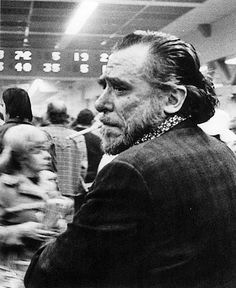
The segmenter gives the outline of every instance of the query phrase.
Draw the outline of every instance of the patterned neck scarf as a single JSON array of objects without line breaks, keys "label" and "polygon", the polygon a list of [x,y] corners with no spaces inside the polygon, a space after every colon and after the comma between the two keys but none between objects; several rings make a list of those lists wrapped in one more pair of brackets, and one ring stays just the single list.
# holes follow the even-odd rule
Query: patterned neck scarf
[{"label": "patterned neck scarf", "polygon": [[160,136],[171,129],[178,124],[184,121],[190,117],[183,117],[178,115],[174,115],[166,119],[158,126],[150,132],[145,134],[144,134],[142,138],[137,140],[134,144],[135,145],[146,142],[146,141],[151,140]]}]

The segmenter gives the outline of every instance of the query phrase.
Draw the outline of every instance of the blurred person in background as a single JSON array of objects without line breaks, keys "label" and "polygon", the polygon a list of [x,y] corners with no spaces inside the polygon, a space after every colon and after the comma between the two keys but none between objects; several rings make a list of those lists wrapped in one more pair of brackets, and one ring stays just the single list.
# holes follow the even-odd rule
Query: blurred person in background
[{"label": "blurred person in background", "polygon": [[206,134],[196,125],[206,121],[214,115],[217,100],[212,82],[201,73],[199,59],[196,51],[192,45],[174,36],[160,32],[144,31],[137,31],[123,37],[114,48],[99,82],[104,90],[96,102],[95,107],[101,114],[103,145],[106,154],[119,155],[101,169],[79,210],[75,212],[72,225],[56,241],[45,246],[34,255],[25,277],[26,288],[118,287],[187,288],[236,288],[236,156],[224,143]]},{"label": "blurred person in background", "polygon": [[87,150],[88,165],[87,174],[85,178],[85,183],[92,183],[94,180],[96,176],[99,164],[103,154],[103,151],[101,145],[101,138],[93,133],[86,130],[86,129],[91,127],[93,125],[94,121],[94,115],[92,111],[88,109],[84,109],[79,112],[79,113],[76,119],[73,123],[73,129],[78,132],[83,131],[85,132],[80,134],[84,135],[86,144]]},{"label": "blurred person in background", "polygon": [[218,108],[214,110],[216,111],[215,112],[214,116],[207,121],[201,124],[199,124],[199,127],[206,133],[212,136],[225,143],[230,149],[234,151],[235,149],[236,138],[236,134],[230,128],[230,118],[228,114],[223,110],[222,110]]},{"label": "blurred person in background", "polygon": [[2,100],[1,104],[3,108],[3,114],[5,123],[0,127],[0,145],[3,136],[7,129],[15,125],[21,124],[25,124],[30,125],[33,118],[31,106],[31,102],[28,94],[24,89],[16,87],[12,87],[14,88],[9,88],[4,91],[2,95]]},{"label": "blurred person in background", "polygon": [[[229,126],[231,131],[234,132],[235,136],[236,134],[236,117],[233,117],[230,122],[230,125]],[[230,148],[235,152],[236,155],[236,140],[230,144]]]},{"label": "blurred person in background", "polygon": [[0,126],[1,126],[5,123],[3,114],[0,112]]},{"label": "blurred person in background", "polygon": [[3,106],[4,105],[0,105],[0,126],[1,126],[5,123],[4,119],[4,115],[2,114],[5,114],[5,110]]},{"label": "blurred person in background", "polygon": [[60,192],[65,196],[73,197],[84,192],[83,183],[83,178],[86,177],[87,169],[87,152],[85,140],[83,135],[76,137],[76,140],[70,139],[67,137],[74,133],[74,130],[68,128],[68,119],[67,108],[64,102],[60,99],[53,98],[48,104],[46,115],[46,119],[49,123],[49,125],[41,127],[42,130],[47,132],[50,136],[55,147],[55,156],[58,180],[58,184]]},{"label": "blurred person in background", "polygon": [[230,122],[230,128],[236,135],[236,116],[232,118]]},{"label": "blurred person in background", "polygon": [[37,116],[33,116],[32,123],[33,125],[39,127],[48,125],[47,124],[46,122],[46,125],[44,125],[45,123],[44,122],[44,118],[42,117]]},{"label": "blurred person in background", "polygon": [[[0,128],[0,152],[2,149],[2,139],[5,133],[10,127],[21,124],[30,125],[34,125],[32,121],[33,121],[33,117],[30,98],[28,94],[24,89],[16,87],[12,87],[14,88],[9,88],[4,91],[2,95],[2,106],[3,114],[5,122]],[[56,171],[55,150],[53,143],[50,147],[50,153],[52,157],[52,165],[51,169]],[[50,139],[49,135],[46,136]]]},{"label": "blurred person in background", "polygon": [[[53,173],[55,178],[55,173],[47,170],[51,168],[51,158],[48,149],[49,145],[47,137],[45,133],[34,126],[23,124],[8,128],[3,137],[3,150],[0,156],[0,169],[1,173],[0,178],[0,263],[6,268],[5,272],[12,271],[12,277],[11,281],[17,281],[18,277],[14,278],[14,271],[25,271],[30,259],[35,251],[46,241],[51,239],[59,234],[60,229],[54,231],[50,229],[43,224],[43,219],[46,205],[48,200],[52,198],[61,197],[55,182],[50,185],[48,177],[44,173]],[[0,277],[2,286],[0,287],[12,287],[10,286],[4,286],[5,280]]]}]

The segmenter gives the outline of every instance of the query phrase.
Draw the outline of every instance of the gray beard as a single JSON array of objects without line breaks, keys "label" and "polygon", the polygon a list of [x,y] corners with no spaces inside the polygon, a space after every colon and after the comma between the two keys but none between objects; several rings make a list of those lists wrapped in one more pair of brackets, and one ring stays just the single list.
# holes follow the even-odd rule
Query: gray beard
[{"label": "gray beard", "polygon": [[144,134],[150,132],[154,128],[158,126],[166,117],[165,113],[160,109],[160,103],[157,103],[156,99],[150,101],[150,105],[141,111],[135,115],[130,120],[125,123],[125,128],[122,135],[120,135],[116,138],[110,137],[108,132],[106,136],[104,132],[102,135],[103,139],[102,143],[105,153],[112,155],[118,154],[124,151],[133,146],[135,142],[139,139],[141,139]]}]

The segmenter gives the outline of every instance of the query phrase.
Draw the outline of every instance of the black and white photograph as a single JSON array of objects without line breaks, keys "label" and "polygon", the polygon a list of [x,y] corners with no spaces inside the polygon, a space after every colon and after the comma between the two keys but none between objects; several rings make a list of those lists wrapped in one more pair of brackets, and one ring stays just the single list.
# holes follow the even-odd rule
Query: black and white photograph
[{"label": "black and white photograph", "polygon": [[236,288],[236,0],[0,0],[0,288]]}]

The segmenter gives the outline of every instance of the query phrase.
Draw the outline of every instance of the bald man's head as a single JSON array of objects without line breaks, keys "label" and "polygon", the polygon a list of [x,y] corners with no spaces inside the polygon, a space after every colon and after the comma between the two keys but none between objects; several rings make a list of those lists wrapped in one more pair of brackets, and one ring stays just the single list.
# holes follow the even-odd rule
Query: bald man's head
[{"label": "bald man's head", "polygon": [[47,108],[47,117],[49,121],[53,124],[64,124],[68,122],[68,118],[67,109],[66,105],[64,101],[59,99],[55,99],[55,100],[49,102]]}]

